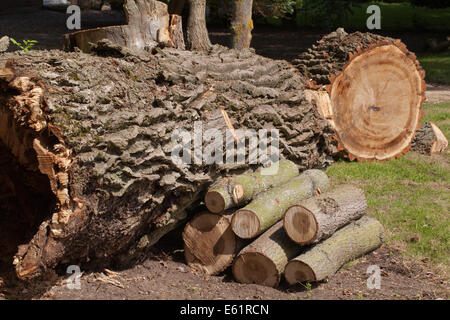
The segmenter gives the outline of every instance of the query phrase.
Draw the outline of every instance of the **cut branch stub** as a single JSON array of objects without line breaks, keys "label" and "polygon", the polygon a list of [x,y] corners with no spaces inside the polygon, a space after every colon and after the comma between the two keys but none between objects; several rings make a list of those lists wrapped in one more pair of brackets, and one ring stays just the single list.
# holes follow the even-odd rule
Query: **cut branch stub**
[{"label": "cut branch stub", "polygon": [[[366,33],[347,34],[341,29],[326,36],[294,62],[300,70],[318,84],[327,85],[326,92],[306,95],[310,102],[315,101],[320,111],[336,130],[338,141],[347,154],[350,160],[385,160],[398,157],[408,151],[421,117],[421,106],[425,99],[425,87],[424,74],[417,61],[415,55],[409,52],[401,41]],[[323,97],[328,92],[329,100]]]},{"label": "cut branch stub", "polygon": [[277,163],[275,163],[271,166],[277,166],[276,174],[264,174],[266,170],[271,168],[260,168],[253,173],[243,174],[238,176],[221,179],[212,186],[205,195],[205,203],[208,209],[214,213],[221,213],[230,208],[240,206],[246,204],[251,200],[259,193],[266,190],[285,183],[299,174],[298,167],[292,162],[288,160],[281,160]]}]

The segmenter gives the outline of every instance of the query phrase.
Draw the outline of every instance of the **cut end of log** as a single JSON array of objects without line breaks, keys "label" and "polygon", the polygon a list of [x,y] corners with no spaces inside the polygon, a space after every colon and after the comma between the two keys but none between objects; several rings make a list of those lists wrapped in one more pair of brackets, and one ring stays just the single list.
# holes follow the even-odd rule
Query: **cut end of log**
[{"label": "cut end of log", "polygon": [[232,224],[232,229],[237,236],[243,239],[250,239],[256,236],[260,230],[260,222],[258,217],[256,213],[252,211],[248,210],[238,210],[234,215],[232,219],[231,226]]},{"label": "cut end of log", "polygon": [[301,261],[295,260],[291,260],[286,266],[284,276],[285,274],[285,278],[289,285],[293,285],[299,283],[312,282],[316,282],[316,277],[313,270],[306,264]]},{"label": "cut end of log", "polygon": [[209,213],[201,213],[192,219],[186,226],[183,233],[184,249],[186,261],[190,267],[208,274],[213,275],[220,273],[228,267],[232,262],[235,256],[237,248],[237,243],[236,238],[230,227],[230,221],[225,217]]},{"label": "cut end of log", "polygon": [[402,50],[395,45],[383,45],[364,52],[354,57],[332,83],[330,96],[333,116],[333,124],[338,134],[339,140],[348,153],[358,160],[385,160],[394,158],[410,145],[420,119],[420,110],[425,89],[420,70],[413,59],[409,58]]},{"label": "cut end of log", "polygon": [[233,273],[234,277],[238,282],[248,284],[256,284],[273,287],[278,286],[280,280],[279,273],[276,266],[271,259],[268,258],[264,255],[258,252],[247,252],[238,256],[233,264]]},{"label": "cut end of log", "polygon": [[221,194],[219,192],[215,191],[208,191],[205,196],[205,204],[209,211],[216,214],[220,214],[220,213],[224,212],[226,204],[225,205],[225,200]]},{"label": "cut end of log", "polygon": [[298,205],[294,205],[289,208],[285,213],[283,220],[284,229],[291,240],[299,244],[307,244],[313,241],[317,234],[318,224],[314,215],[312,212],[302,206]]}]

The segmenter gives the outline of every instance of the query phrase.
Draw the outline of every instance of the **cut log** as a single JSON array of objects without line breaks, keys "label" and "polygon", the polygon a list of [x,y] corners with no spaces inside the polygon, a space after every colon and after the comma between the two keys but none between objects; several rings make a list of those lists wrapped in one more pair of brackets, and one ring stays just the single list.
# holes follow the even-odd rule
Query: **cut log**
[{"label": "cut log", "polygon": [[[97,266],[130,266],[147,256],[149,249],[164,235],[186,221],[197,209],[211,183],[225,176],[232,176],[256,169],[260,165],[238,164],[187,164],[173,160],[172,152],[181,145],[181,140],[172,141],[181,128],[192,135],[197,122],[202,123],[203,133],[212,128],[220,130],[224,137],[228,128],[220,111],[224,106],[235,129],[258,130],[272,128],[280,130],[280,157],[294,162],[302,171],[311,168],[324,168],[333,161],[334,145],[330,140],[333,134],[331,127],[303,97],[305,79],[286,62],[267,59],[247,50],[238,51],[214,45],[208,53],[185,51],[168,48],[155,50],[147,55],[129,55],[122,58],[90,55],[81,52],[41,51],[3,53],[0,57],[0,141],[24,176],[39,174],[46,182],[31,185],[48,198],[48,209],[36,216],[39,222],[20,233],[22,245],[14,259],[17,274],[22,279],[31,279],[62,263],[79,264],[85,269],[86,261]],[[202,140],[201,149],[208,147],[210,142]],[[23,216],[11,214],[8,219]]]},{"label": "cut log", "polygon": [[309,101],[315,105],[335,129],[340,150],[347,154],[349,159],[362,161],[385,160],[398,157],[408,151],[422,116],[421,107],[425,99],[425,73],[421,68],[414,54],[408,51],[406,47],[401,41],[368,33],[359,33],[347,34],[342,28],[325,36],[306,52],[293,62],[302,73],[312,81],[310,86],[312,90],[319,90],[316,94],[308,94]]},{"label": "cut log", "polygon": [[287,209],[284,215],[283,220],[284,229],[292,241],[302,245],[319,242],[317,241],[330,237],[339,228],[346,225],[352,221],[360,218],[365,214],[367,207],[367,203],[364,193],[361,189],[351,185],[341,185],[332,190],[313,198],[308,199],[294,205]]},{"label": "cut log", "polygon": [[233,212],[224,213],[220,216],[206,211],[195,216],[191,221],[187,223],[183,233],[184,251],[186,263],[192,268],[203,272],[210,275],[215,275],[220,273],[230,266],[236,254],[242,247],[242,241],[239,241],[231,229],[231,219]]},{"label": "cut log", "polygon": [[232,268],[233,276],[239,283],[256,284],[273,287],[277,287],[288,261],[298,255],[303,248],[291,241],[284,231],[282,221],[280,221],[263,234],[252,243],[243,249],[235,260]]},{"label": "cut log", "polygon": [[205,199],[205,203],[208,209],[214,213],[221,213],[230,208],[242,206],[246,204],[255,197],[258,193],[283,184],[287,182],[292,178],[299,175],[298,167],[292,162],[288,160],[281,160],[276,164],[272,165],[279,165],[276,174],[264,174],[264,169],[260,168],[255,172],[222,179],[212,185],[206,194]]},{"label": "cut log", "polygon": [[303,200],[312,197],[317,193],[326,191],[329,186],[328,178],[324,172],[319,170],[307,170],[299,176],[293,178],[286,183],[280,186],[271,189],[258,195],[250,204],[243,208],[236,211],[232,219],[232,228],[236,235],[244,239],[248,239],[253,238],[262,233],[282,218],[284,213],[290,206]]},{"label": "cut log", "polygon": [[339,230],[329,238],[317,244],[307,251],[289,262],[285,268],[285,278],[290,285],[307,282],[316,282],[329,279],[347,262],[350,261],[376,249],[382,245],[384,234],[383,226],[375,219],[365,216],[360,219],[350,224]]},{"label": "cut log", "polygon": [[181,50],[185,50],[185,44],[183,31],[182,22],[182,18],[180,15],[172,14],[171,13],[170,18],[169,35],[171,42],[171,47],[176,48]]},{"label": "cut log", "polygon": [[430,122],[426,122],[416,133],[415,137],[412,143],[412,150],[418,152],[422,154],[429,155],[438,154],[445,150],[448,146],[448,140],[442,132],[434,123]]},{"label": "cut log", "polygon": [[127,25],[103,27],[93,29],[83,30],[64,35],[64,49],[68,51],[73,51],[76,47],[87,53],[91,52],[91,46],[101,40],[107,39],[116,44],[135,50],[148,50],[157,46],[160,44],[164,46],[173,46],[173,42],[170,36],[169,28],[170,20],[167,5],[159,1],[151,0],[127,0],[123,7],[126,15]]}]

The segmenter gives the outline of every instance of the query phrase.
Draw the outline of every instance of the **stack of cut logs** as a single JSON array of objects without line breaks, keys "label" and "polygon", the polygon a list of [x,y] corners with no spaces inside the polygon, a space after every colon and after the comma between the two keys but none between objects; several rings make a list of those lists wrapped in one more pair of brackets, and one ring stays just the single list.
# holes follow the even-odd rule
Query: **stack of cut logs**
[{"label": "stack of cut logs", "polygon": [[368,208],[363,190],[351,185],[342,185],[331,188],[328,178],[324,172],[319,170],[307,170],[299,174],[299,169],[292,161],[281,160],[268,168],[260,168],[256,171],[219,180],[210,187],[205,197],[205,204],[208,210],[198,214],[186,225],[183,235],[186,262],[192,268],[213,275],[219,274],[232,264],[232,272],[237,281],[243,283],[254,283],[274,287],[279,285],[283,272],[287,282],[291,284],[326,280],[333,276],[345,263],[378,248],[382,244],[383,228],[377,220],[363,216]]}]

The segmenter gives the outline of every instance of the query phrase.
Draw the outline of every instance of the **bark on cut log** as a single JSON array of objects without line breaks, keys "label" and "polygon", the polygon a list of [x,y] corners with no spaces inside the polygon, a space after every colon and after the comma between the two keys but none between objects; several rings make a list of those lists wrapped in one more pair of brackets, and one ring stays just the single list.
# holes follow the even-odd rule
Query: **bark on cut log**
[{"label": "bark on cut log", "polygon": [[410,52],[401,41],[368,33],[359,33],[347,34],[342,28],[325,36],[306,52],[301,54],[293,63],[302,73],[312,81],[310,85],[312,91],[307,94],[309,99],[331,123],[336,132],[335,138],[339,143],[339,148],[351,160],[365,161],[382,160],[397,158],[408,151],[422,116],[421,106],[425,99],[425,73],[421,68],[414,54]]},{"label": "bark on cut log", "polygon": [[[192,133],[196,121],[203,123],[203,132],[214,127],[225,133],[227,128],[220,110],[224,106],[235,128],[257,130],[271,128],[280,129],[280,157],[296,162],[300,170],[325,167],[330,163],[335,150],[330,139],[333,134],[331,127],[306,100],[303,94],[305,79],[286,62],[272,60],[256,55],[250,50],[237,51],[214,45],[208,53],[161,49],[148,56],[130,54],[121,58],[89,55],[81,52],[41,51],[4,53],[0,57],[0,120],[0,139],[25,177],[38,173],[48,183],[35,183],[30,187],[41,191],[50,204],[39,216],[40,222],[21,233],[21,246],[14,259],[17,274],[22,279],[33,278],[61,263],[84,264],[88,261],[99,266],[126,266],[139,261],[162,236],[185,221],[198,207],[211,183],[226,175],[237,175],[257,167],[249,164],[181,164],[173,160],[171,153],[179,143],[172,140],[172,134],[179,128]],[[203,141],[201,147],[206,148],[209,142]]]},{"label": "bark on cut log", "polygon": [[210,275],[215,275],[220,273],[230,266],[239,249],[243,247],[243,242],[236,237],[231,228],[231,218],[234,212],[229,212],[219,215],[207,212],[203,212],[195,216],[191,221],[187,223],[183,233],[184,251],[186,263],[192,268],[203,272]]},{"label": "bark on cut log", "polygon": [[302,245],[319,242],[317,241],[330,237],[336,230],[352,221],[360,218],[365,214],[367,207],[367,203],[364,193],[361,189],[351,185],[341,185],[332,190],[313,198],[308,199],[294,205],[287,209],[284,215],[283,220],[284,229],[292,241]]},{"label": "bark on cut log", "polygon": [[360,219],[350,224],[339,230],[331,237],[317,244],[307,251],[289,262],[285,268],[285,278],[290,285],[306,282],[317,282],[331,278],[345,263],[376,249],[382,245],[384,234],[383,226],[375,219],[365,216]]},{"label": "bark on cut log", "polygon": [[78,31],[64,36],[64,49],[71,52],[76,47],[87,53],[91,52],[91,46],[101,40],[107,39],[113,43],[126,47],[133,50],[148,50],[159,45],[166,46],[173,46],[173,42],[170,36],[169,28],[170,20],[167,5],[159,1],[151,0],[127,0],[123,7],[126,15],[127,25],[112,26]]},{"label": "bark on cut log", "polygon": [[293,258],[301,252],[302,247],[291,241],[284,231],[282,221],[280,221],[273,226],[253,242],[242,250],[236,258],[233,264],[232,270],[234,278],[241,283],[251,283],[274,287],[278,286],[283,272],[289,260]]},{"label": "bark on cut log", "polygon": [[448,146],[448,140],[442,132],[434,123],[430,122],[426,122],[417,132],[411,146],[412,150],[426,155],[431,155],[438,154],[445,150]]},{"label": "bark on cut log", "polygon": [[232,228],[236,235],[244,239],[251,239],[262,233],[283,217],[283,213],[292,205],[305,199],[312,197],[318,193],[326,191],[329,187],[329,183],[328,178],[324,172],[319,170],[307,170],[299,176],[293,178],[286,183],[277,187],[271,189],[258,195],[252,202],[245,207],[236,211],[232,219]]},{"label": "bark on cut log", "polygon": [[209,211],[217,214],[223,212],[228,209],[245,205],[258,194],[273,187],[281,185],[287,182],[292,178],[299,175],[298,167],[292,162],[288,160],[280,160],[277,164],[272,164],[278,166],[276,174],[265,174],[264,168],[259,168],[256,172],[243,174],[238,176],[221,179],[212,185],[205,196],[205,203]]}]

